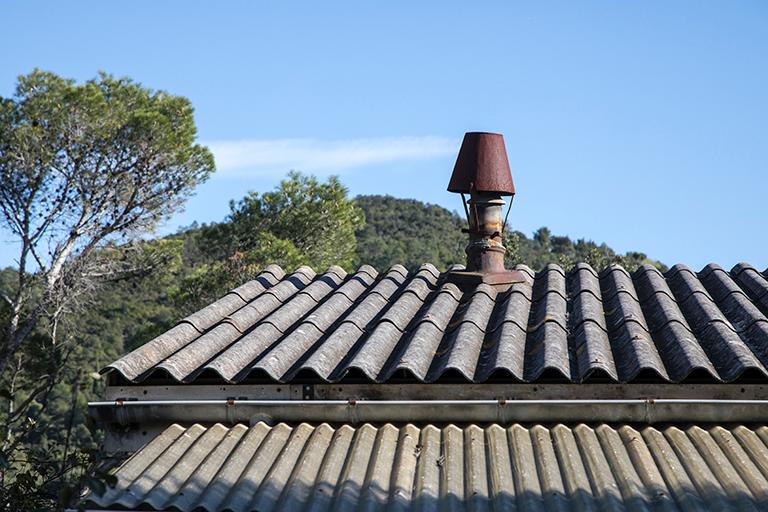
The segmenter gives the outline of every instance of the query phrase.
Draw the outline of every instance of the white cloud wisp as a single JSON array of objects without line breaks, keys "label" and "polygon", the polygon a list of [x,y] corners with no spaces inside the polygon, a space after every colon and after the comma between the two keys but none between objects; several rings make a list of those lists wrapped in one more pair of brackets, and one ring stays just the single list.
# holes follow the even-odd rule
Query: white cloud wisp
[{"label": "white cloud wisp", "polygon": [[429,136],[416,137],[396,137],[340,140],[294,139],[211,141],[206,144],[215,156],[218,177],[258,177],[283,175],[289,170],[296,170],[320,175],[341,174],[363,167],[401,161],[427,160],[454,154],[457,150],[457,141],[448,138]]}]

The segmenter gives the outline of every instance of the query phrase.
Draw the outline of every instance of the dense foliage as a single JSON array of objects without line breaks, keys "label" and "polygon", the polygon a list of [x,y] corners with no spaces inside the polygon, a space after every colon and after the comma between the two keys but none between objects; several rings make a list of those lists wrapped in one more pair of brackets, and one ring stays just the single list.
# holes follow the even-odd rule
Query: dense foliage
[{"label": "dense foliage", "polygon": [[463,263],[465,259],[464,250],[467,243],[467,235],[460,231],[466,226],[466,221],[445,208],[411,199],[400,199],[389,196],[374,196],[358,196],[355,201],[365,215],[366,224],[357,231],[358,251],[355,264],[369,264],[382,271],[397,262],[411,268],[426,262],[430,262],[443,269],[454,263]]},{"label": "dense foliage", "polygon": [[320,183],[313,177],[291,172],[275,190],[261,194],[252,192],[238,202],[230,202],[230,214],[224,222],[188,230],[178,235],[187,248],[189,272],[180,282],[176,295],[177,305],[185,311],[204,306],[238,285],[253,277],[268,264],[275,263],[287,269],[294,269],[304,264],[317,269],[324,269],[333,264],[349,268],[355,259],[357,246],[355,232],[364,223],[361,211],[347,195],[347,191],[334,176],[325,183]]},{"label": "dense foliage", "polygon": [[[443,269],[454,263],[464,263],[467,237],[461,230],[467,226],[463,217],[442,207],[410,199],[400,199],[388,196],[358,196],[355,201],[365,215],[366,223],[357,233],[358,250],[356,263],[368,263],[382,270],[397,262],[413,268],[424,262],[430,262]],[[587,262],[599,270],[611,263],[620,263],[631,271],[647,263],[663,268],[661,263],[649,259],[644,253],[632,252],[620,255],[606,245],[583,239],[574,241],[566,236],[553,236],[548,228],[542,227],[529,238],[518,230],[505,235],[508,264],[523,263],[537,270],[549,263],[556,263],[567,269],[578,262]]]}]

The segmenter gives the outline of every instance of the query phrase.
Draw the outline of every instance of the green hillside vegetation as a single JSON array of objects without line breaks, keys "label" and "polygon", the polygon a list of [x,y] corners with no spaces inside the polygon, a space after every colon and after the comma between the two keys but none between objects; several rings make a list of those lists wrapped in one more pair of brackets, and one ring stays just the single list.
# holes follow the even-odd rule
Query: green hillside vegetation
[{"label": "green hillside vegetation", "polygon": [[[453,263],[464,263],[465,258],[464,249],[467,243],[467,235],[460,231],[467,225],[463,217],[440,206],[409,199],[400,199],[389,196],[370,195],[356,197],[355,202],[365,215],[366,223],[356,231],[358,249],[356,259],[357,264],[368,263],[380,270],[398,262],[412,269],[423,262],[430,262],[442,269]],[[631,252],[621,255],[606,245],[583,239],[573,240],[566,236],[553,236],[548,228],[542,227],[529,238],[522,232],[514,231],[506,235],[505,244],[508,250],[507,259],[508,265],[523,263],[537,270],[550,263],[559,264],[567,270],[577,262],[586,262],[599,270],[612,263],[619,263],[632,272],[644,264],[651,264],[665,271],[665,266],[640,252]]]}]

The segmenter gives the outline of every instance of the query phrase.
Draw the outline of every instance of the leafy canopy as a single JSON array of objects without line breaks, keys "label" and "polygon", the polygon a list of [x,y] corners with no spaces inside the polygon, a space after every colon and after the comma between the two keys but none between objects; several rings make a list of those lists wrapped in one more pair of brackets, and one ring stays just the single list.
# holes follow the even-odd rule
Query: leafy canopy
[{"label": "leafy canopy", "polygon": [[[14,98],[0,98],[0,205],[5,223],[19,236],[31,235],[56,236],[62,228],[79,234],[100,237],[123,231],[134,232],[155,227],[158,221],[175,212],[197,184],[206,179],[214,167],[213,157],[207,149],[195,143],[196,132],[191,103],[185,98],[147,89],[128,79],[103,74],[80,85],[49,72],[35,71],[28,75],[20,77]],[[30,222],[34,228],[29,231],[24,222]]]},{"label": "leafy canopy", "polygon": [[231,203],[231,212],[228,221],[239,250],[262,249],[264,257],[279,256],[280,250],[263,250],[264,241],[261,237],[261,233],[270,233],[277,239],[289,241],[303,257],[302,263],[321,269],[334,265],[350,268],[355,257],[356,248],[355,229],[364,222],[361,212],[347,196],[347,190],[334,175],[325,183],[321,183],[314,177],[291,172],[276,190],[260,194],[253,191],[237,203]]},{"label": "leafy canopy", "polygon": [[357,244],[355,233],[364,223],[362,212],[347,195],[347,191],[336,177],[331,176],[325,184],[313,177],[291,172],[274,191],[262,193],[252,192],[236,203],[230,202],[231,213],[224,223],[203,227],[200,236],[186,237],[195,248],[196,258],[202,261],[181,284],[177,295],[178,303],[182,310],[203,306],[227,291],[252,278],[268,264],[275,263],[290,271],[301,265],[308,265],[319,271],[335,264],[350,269],[356,260]]}]

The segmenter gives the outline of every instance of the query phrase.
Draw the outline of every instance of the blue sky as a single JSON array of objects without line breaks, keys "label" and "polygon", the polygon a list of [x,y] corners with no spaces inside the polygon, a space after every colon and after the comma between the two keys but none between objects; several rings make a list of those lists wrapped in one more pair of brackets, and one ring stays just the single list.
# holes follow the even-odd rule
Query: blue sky
[{"label": "blue sky", "polygon": [[[249,190],[271,190],[290,168],[323,176],[338,173],[353,195],[377,193],[416,198],[460,210],[459,198],[445,191],[463,132],[477,130],[503,132],[518,193],[510,219],[515,228],[528,233],[545,224],[555,233],[605,242],[620,251],[640,250],[668,264],[683,262],[697,269],[712,261],[728,267],[742,260],[768,268],[768,64],[768,3],[764,2],[257,2],[27,2],[5,3],[2,12],[5,23],[0,35],[0,95],[11,95],[17,76],[38,67],[84,81],[100,70],[131,77],[148,86],[189,97],[195,106],[200,138],[214,150],[220,168],[180,213],[161,229],[167,233],[189,223],[221,220],[228,211],[228,200],[242,197]],[[6,235],[0,248],[0,265],[11,264],[15,252]]]}]

